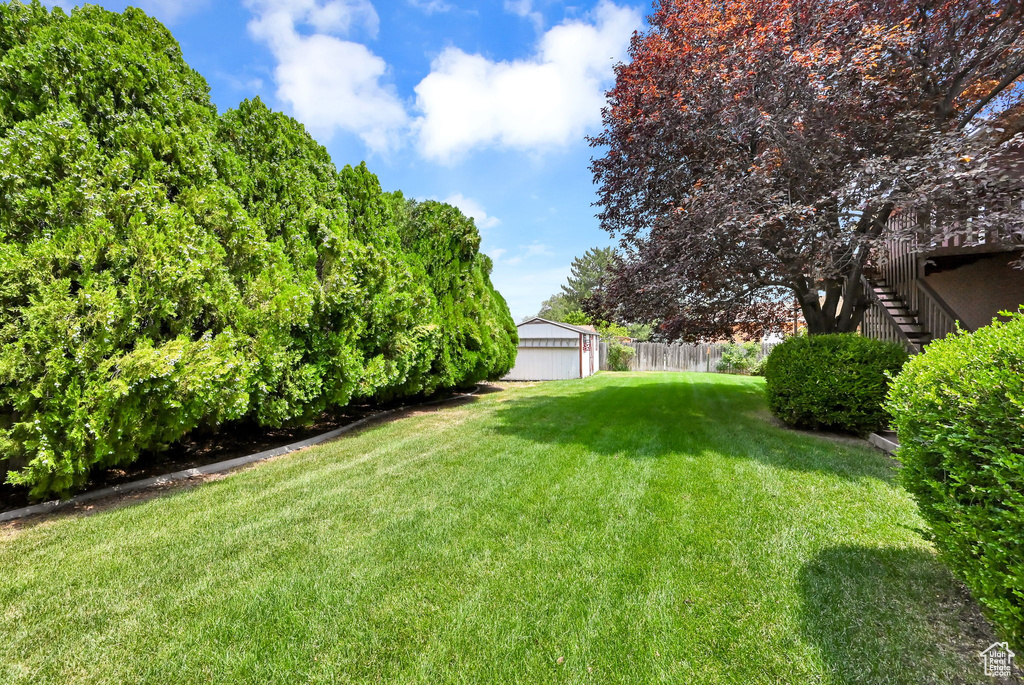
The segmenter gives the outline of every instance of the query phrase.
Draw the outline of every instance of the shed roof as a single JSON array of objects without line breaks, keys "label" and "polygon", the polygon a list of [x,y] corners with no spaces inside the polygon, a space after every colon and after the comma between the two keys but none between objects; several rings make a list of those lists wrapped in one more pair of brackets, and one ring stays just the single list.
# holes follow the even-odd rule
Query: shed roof
[{"label": "shed roof", "polygon": [[544,323],[549,324],[584,334],[593,335],[597,335],[596,329],[592,326],[578,326],[565,323],[548,320],[540,317],[534,317],[517,324],[517,328],[534,323]]}]

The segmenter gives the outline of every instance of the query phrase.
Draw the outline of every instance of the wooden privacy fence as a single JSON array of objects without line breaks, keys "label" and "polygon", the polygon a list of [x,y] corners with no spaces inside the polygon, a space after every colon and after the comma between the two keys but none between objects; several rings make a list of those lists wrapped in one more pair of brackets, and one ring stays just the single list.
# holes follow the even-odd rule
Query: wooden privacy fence
[{"label": "wooden privacy fence", "polygon": [[[630,364],[630,371],[670,371],[717,372],[726,343],[667,344],[663,343],[632,343],[626,345],[635,349],[636,353]],[[601,342],[599,352],[599,369],[608,371],[608,342]],[[762,342],[760,359],[766,356],[777,343]]]}]

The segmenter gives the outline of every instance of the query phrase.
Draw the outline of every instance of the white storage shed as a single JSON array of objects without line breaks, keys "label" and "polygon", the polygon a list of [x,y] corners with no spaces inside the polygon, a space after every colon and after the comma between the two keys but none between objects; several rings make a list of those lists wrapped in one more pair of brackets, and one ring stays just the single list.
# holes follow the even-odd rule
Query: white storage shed
[{"label": "white storage shed", "polygon": [[535,317],[518,324],[519,341],[517,359],[513,368],[504,380],[558,380],[582,378],[592,375],[598,370],[599,358],[599,335],[592,326],[576,326]]}]

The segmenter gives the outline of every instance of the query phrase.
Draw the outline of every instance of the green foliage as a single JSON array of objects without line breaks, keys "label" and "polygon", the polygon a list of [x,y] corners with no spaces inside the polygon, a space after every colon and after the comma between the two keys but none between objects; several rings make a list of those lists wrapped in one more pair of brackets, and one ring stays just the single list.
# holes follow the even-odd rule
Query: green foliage
[{"label": "green foliage", "polygon": [[379,398],[422,394],[502,376],[514,361],[516,334],[505,303],[489,284],[490,259],[478,253],[479,237],[471,221],[446,204],[406,213],[363,165],[337,172],[328,154],[294,119],[272,112],[256,99],[218,117],[204,80],[184,63],[177,43],[163,26],[133,8],[120,15],[90,5],[69,15],[34,4],[0,4],[0,344],[0,471],[38,497],[69,492],[86,484],[90,470],[131,462],[144,450],[159,450],[196,429],[243,418],[271,426],[300,423],[358,397]]},{"label": "green foliage", "polygon": [[[417,308],[414,312],[417,323],[412,330],[432,351],[431,363],[423,369],[429,376],[416,376],[418,385],[405,391],[431,392],[440,387],[464,387],[485,379],[496,379],[506,374],[514,365],[518,338],[514,322],[503,299],[490,283],[491,259],[479,252],[480,237],[473,220],[463,215],[457,208],[438,202],[405,200],[405,208],[397,230],[416,278],[426,283],[435,303],[431,308]],[[399,204],[405,199],[397,192],[391,200]]]},{"label": "green foliage", "polygon": [[544,301],[538,316],[546,319],[580,326],[587,325],[594,325],[603,338],[628,337],[638,341],[648,341],[652,334],[654,326],[650,324],[631,324],[625,325],[598,319],[580,309],[578,305],[574,304],[575,300],[568,293],[559,293]]},{"label": "green foliage", "polygon": [[249,389],[248,339],[232,327],[246,309],[263,303],[249,285],[260,269],[262,235],[215,173],[217,116],[208,99],[206,83],[182,61],[179,48],[165,28],[135,9],[119,15],[88,6],[68,17],[58,10],[49,15],[41,5],[0,5],[0,194],[0,283],[0,452],[13,482],[31,486],[33,494],[63,493],[84,483],[90,469],[129,462],[142,450],[159,448],[199,426],[241,417],[246,411]]},{"label": "green foliage", "polygon": [[892,384],[886,406],[901,440],[897,458],[904,464],[899,479],[915,497],[941,555],[955,574],[964,581],[1014,649],[1024,650],[1024,512],[1024,338],[1024,308],[1005,323],[998,321],[973,333],[962,332],[934,342],[906,365]]},{"label": "green foliage", "polygon": [[761,351],[761,343],[754,341],[742,343],[728,343],[723,347],[721,360],[715,368],[720,372],[726,372],[745,373],[749,372],[758,364]]},{"label": "green foliage", "polygon": [[603,339],[613,339],[619,337],[630,337],[630,331],[623,325],[607,321],[595,319],[579,309],[575,309],[568,312],[559,318],[551,320],[578,326],[585,326],[592,325]]},{"label": "green foliage", "polygon": [[590,317],[579,309],[573,309],[564,314],[560,319],[554,319],[564,323],[581,326],[586,325],[590,325],[592,322]]},{"label": "green foliage", "polygon": [[608,271],[614,262],[615,254],[612,247],[590,248],[580,257],[574,258],[570,268],[570,274],[565,285],[561,286],[562,292],[569,302],[578,307],[587,299],[593,296],[604,287]]},{"label": "green foliage", "polygon": [[[368,311],[359,304],[377,296],[367,272],[388,269],[387,259],[373,265],[366,245],[353,237],[346,200],[341,191],[338,176],[325,149],[308,136],[301,125],[289,117],[271,111],[259,100],[241,103],[237,110],[228,111],[218,122],[218,138],[223,141],[218,162],[222,178],[232,188],[250,222],[258,227],[256,235],[242,237],[241,254],[249,256],[256,241],[260,253],[257,261],[242,269],[254,274],[250,283],[254,300],[265,303],[262,310],[242,311],[234,326],[249,337],[256,363],[251,383],[249,412],[262,426],[301,422],[331,407],[347,404],[361,380],[364,361],[360,344],[365,339],[366,319],[376,314],[377,301]],[[229,246],[237,244],[232,235]]]},{"label": "green foliage", "polygon": [[605,321],[596,321],[595,327],[603,339],[610,340],[621,337],[631,337],[626,327],[616,323]]},{"label": "green foliage", "polygon": [[645,342],[649,341],[653,333],[655,327],[654,324],[634,324],[626,324],[627,335],[638,342]]},{"label": "green foliage", "polygon": [[615,254],[613,248],[590,248],[583,256],[574,258],[570,268],[570,275],[560,291],[543,302],[538,316],[550,320],[572,323],[565,318],[575,312],[585,309],[593,314],[597,312],[586,308],[603,301],[610,268],[614,264]]},{"label": "green foliage", "polygon": [[630,364],[636,353],[634,348],[614,340],[608,343],[607,363],[610,371],[628,371],[630,368]]},{"label": "green foliage", "polygon": [[556,293],[542,303],[540,310],[537,315],[542,318],[553,321],[564,321],[570,312],[578,310],[578,305],[573,305],[563,293]]},{"label": "green foliage", "polygon": [[555,294],[543,302],[538,317],[576,325],[594,324],[605,337],[629,337],[639,341],[649,341],[654,328],[653,324],[620,324],[607,321],[618,316],[608,297],[607,288],[616,258],[614,248],[591,248],[581,257],[574,258],[566,285],[561,285],[561,292]]},{"label": "green foliage", "polygon": [[822,335],[790,337],[775,347],[767,359],[764,369],[768,406],[774,414],[791,426],[820,430],[835,430],[864,435],[881,427],[886,419],[882,405],[888,384],[887,374],[897,372],[907,359],[907,352],[899,345],[865,338],[855,334]]}]

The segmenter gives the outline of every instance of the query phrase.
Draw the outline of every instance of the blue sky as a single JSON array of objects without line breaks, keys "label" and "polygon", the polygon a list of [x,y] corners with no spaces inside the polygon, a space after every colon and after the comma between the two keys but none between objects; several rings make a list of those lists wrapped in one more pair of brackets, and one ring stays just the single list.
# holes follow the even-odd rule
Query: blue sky
[{"label": "blue sky", "polygon": [[[212,98],[221,112],[257,95],[274,108],[296,117],[330,152],[337,166],[366,160],[386,191],[399,189],[412,198],[447,200],[475,218],[483,236],[483,250],[495,260],[493,279],[518,320],[539,310],[540,303],[564,282],[572,258],[592,246],[612,243],[597,224],[589,159],[598,152],[587,145],[584,137],[599,130],[604,91],[612,84],[612,64],[625,58],[631,32],[641,28],[650,4],[608,0],[566,3],[549,0],[375,0],[139,0],[136,4],[168,25],[182,46],[186,60],[210,82]],[[127,3],[100,2],[106,8],[121,12]],[[53,2],[68,9],[75,2]]]}]

